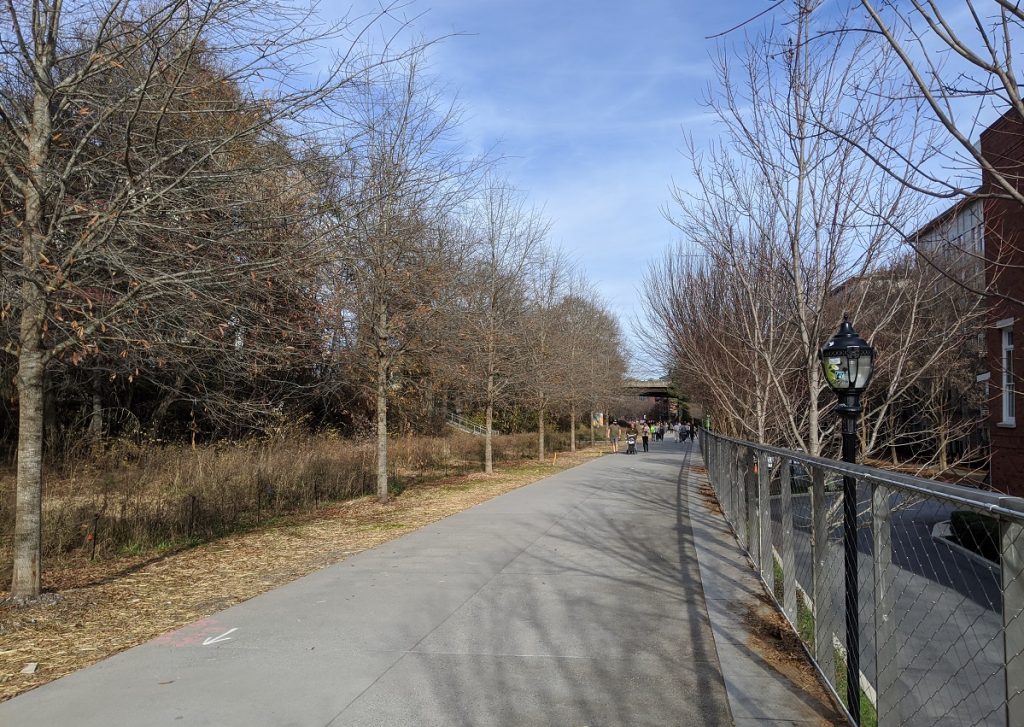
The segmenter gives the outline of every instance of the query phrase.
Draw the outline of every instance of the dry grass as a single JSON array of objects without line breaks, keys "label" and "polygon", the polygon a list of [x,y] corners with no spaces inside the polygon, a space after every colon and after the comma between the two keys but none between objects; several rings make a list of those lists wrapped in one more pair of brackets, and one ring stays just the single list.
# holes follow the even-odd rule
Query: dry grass
[{"label": "dry grass", "polygon": [[[0,606],[0,700],[9,698],[323,567],[477,504],[600,455],[598,450],[585,450],[574,454],[560,453],[555,464],[518,464],[489,477],[479,474],[454,476],[411,487],[385,505],[368,496],[303,514],[282,518],[274,523],[178,552],[146,557],[123,557],[106,561],[57,563],[47,574],[47,587],[60,590],[33,606],[17,608],[9,603]],[[19,673],[28,662],[39,662],[35,675]]]},{"label": "dry grass", "polygon": [[[299,431],[286,431],[274,436],[197,447],[113,441],[104,451],[79,459],[69,458],[47,469],[45,479],[43,537],[44,572],[56,561],[87,555],[98,559],[170,551],[260,525],[271,519],[320,509],[324,505],[374,493],[376,480],[374,443],[324,434],[312,435]],[[389,441],[389,487],[394,493],[422,481],[483,469],[483,439],[458,433],[449,437],[400,436]],[[0,583],[9,582],[14,514],[14,471],[0,471]],[[494,462],[522,461],[536,451],[535,434],[499,435],[494,438]],[[552,449],[568,446],[567,436],[551,436]]]}]

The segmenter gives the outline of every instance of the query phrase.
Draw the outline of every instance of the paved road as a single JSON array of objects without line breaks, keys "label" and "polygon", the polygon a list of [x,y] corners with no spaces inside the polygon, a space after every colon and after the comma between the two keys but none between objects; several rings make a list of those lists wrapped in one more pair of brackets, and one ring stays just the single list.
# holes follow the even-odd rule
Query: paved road
[{"label": "paved road", "polygon": [[[749,569],[712,580],[716,594],[705,598],[690,516],[692,482],[679,474],[690,446],[653,442],[651,454],[606,456],[493,500],[323,570],[0,705],[1,725],[218,725],[417,725],[759,725],[764,717],[820,722],[815,711],[795,688],[781,683],[746,647],[744,637],[729,628],[736,618],[709,617],[707,605],[751,595]],[[704,549],[733,569],[741,569],[739,551],[701,511]],[[756,661],[758,681],[743,681]]]}]

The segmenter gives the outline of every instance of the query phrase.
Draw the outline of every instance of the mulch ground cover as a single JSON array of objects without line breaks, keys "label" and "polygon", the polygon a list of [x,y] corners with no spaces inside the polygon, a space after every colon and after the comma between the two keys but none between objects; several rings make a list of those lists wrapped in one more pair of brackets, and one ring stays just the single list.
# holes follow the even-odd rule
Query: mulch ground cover
[{"label": "mulch ground cover", "polygon": [[[0,590],[0,702],[36,687],[338,561],[480,503],[601,455],[596,449],[560,454],[554,463],[507,466],[494,475],[473,474],[447,478],[411,487],[384,505],[369,497],[326,506],[315,512],[280,519],[253,530],[177,551],[91,562],[85,558],[47,565],[43,598],[29,606],[17,606]],[[28,664],[36,664],[34,673],[21,673]]]},{"label": "mulch ground cover", "polygon": [[[734,603],[729,606],[746,628],[747,646],[762,659],[783,674],[817,705],[819,712],[825,715],[818,725],[844,725],[848,723],[838,711],[801,645],[800,638],[766,594],[760,593],[754,603]],[[723,511],[715,493],[706,480],[707,470],[702,466],[691,466],[691,470],[699,475],[698,490],[704,505],[709,512],[724,519]],[[725,526],[724,531],[731,535],[731,531]]]}]

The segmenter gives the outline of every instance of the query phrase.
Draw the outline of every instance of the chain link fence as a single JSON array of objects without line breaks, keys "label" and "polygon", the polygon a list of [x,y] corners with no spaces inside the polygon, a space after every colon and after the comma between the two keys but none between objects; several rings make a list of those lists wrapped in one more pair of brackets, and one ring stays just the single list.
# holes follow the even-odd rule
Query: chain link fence
[{"label": "chain link fence", "polygon": [[[761,578],[813,658],[820,673],[846,707],[846,600],[858,610],[860,723],[886,725],[1024,726],[1024,500],[868,467],[827,460],[702,432],[701,443],[710,482],[741,546],[745,548]],[[858,574],[856,592],[847,594],[844,582],[843,477],[855,478],[857,497],[856,557]]]}]

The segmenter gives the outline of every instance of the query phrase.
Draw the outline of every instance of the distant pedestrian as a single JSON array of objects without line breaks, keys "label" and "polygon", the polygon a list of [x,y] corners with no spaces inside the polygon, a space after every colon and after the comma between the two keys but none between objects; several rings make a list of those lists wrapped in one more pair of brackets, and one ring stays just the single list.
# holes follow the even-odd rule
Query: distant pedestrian
[{"label": "distant pedestrian", "polygon": [[649,446],[650,428],[646,426],[641,426],[641,437],[643,450],[646,454],[649,450]]},{"label": "distant pedestrian", "polygon": [[696,437],[697,429],[695,425],[691,422],[689,426],[689,438],[692,442]]},{"label": "distant pedestrian", "polygon": [[611,424],[610,431],[610,437],[613,449],[613,452],[617,452],[620,436],[620,429],[617,421]]}]

